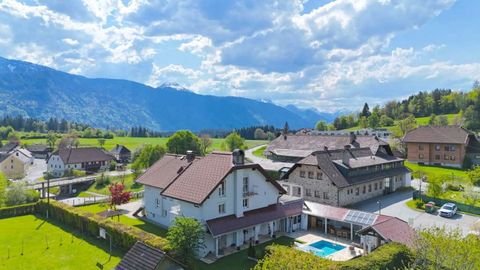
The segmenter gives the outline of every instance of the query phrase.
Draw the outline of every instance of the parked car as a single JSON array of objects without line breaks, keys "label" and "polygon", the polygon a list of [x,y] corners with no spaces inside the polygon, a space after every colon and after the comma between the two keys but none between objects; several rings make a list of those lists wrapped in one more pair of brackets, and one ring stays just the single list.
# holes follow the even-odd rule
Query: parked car
[{"label": "parked car", "polygon": [[446,203],[440,208],[439,213],[439,215],[442,216],[447,217],[451,217],[455,216],[455,215],[457,211],[457,206],[453,203]]}]

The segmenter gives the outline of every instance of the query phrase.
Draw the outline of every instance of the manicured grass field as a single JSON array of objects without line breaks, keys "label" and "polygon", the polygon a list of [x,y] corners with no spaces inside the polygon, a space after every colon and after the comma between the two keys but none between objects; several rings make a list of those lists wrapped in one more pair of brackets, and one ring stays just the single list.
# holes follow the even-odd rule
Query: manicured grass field
[{"label": "manicured grass field", "polygon": [[[124,145],[132,151],[137,148],[145,144],[158,145],[165,145],[168,139],[169,138],[164,137],[154,138],[132,137],[116,137],[112,139],[106,139],[103,147],[108,150],[112,149],[118,144]],[[91,146],[100,147],[98,139],[94,138],[80,138],[79,140],[81,146]],[[209,149],[210,151],[215,150],[222,150],[221,145],[224,139],[220,139],[212,138],[212,145]],[[46,144],[46,139],[21,139],[22,144]],[[259,145],[267,143],[269,141],[259,140],[246,140],[246,143],[249,148]]]},{"label": "manicured grass field", "polygon": [[98,269],[97,264],[103,265],[103,269],[112,269],[118,264],[125,252],[113,248],[113,255],[109,262],[108,243],[104,240],[100,240],[83,236],[79,233],[72,232],[60,225],[55,223],[51,223],[32,215],[4,219],[0,219],[0,269],[30,270],[59,269],[65,270],[88,269]]},{"label": "manicured grass field", "polygon": [[[154,224],[145,221],[140,219],[131,218],[122,214],[120,217],[113,217],[113,220],[128,225],[141,229],[145,231],[162,237],[166,237],[167,230],[160,227]],[[108,204],[94,204],[92,205],[77,207],[83,211],[92,213],[96,214],[100,212],[104,211],[108,209]]]},{"label": "manicured grass field", "polygon": [[[428,121],[429,122],[431,117],[429,116],[425,117],[422,117],[416,118],[417,124],[420,125],[428,125]],[[446,116],[449,124],[453,124],[453,122],[455,118],[458,114],[444,114],[444,116]]]},{"label": "manicured grass field", "polygon": [[[202,270],[247,270],[253,268],[257,263],[248,259],[247,256],[248,249],[243,250],[238,252],[231,255],[229,255],[218,260],[212,264],[207,264],[200,261],[196,264],[199,266],[195,269]],[[268,245],[275,244],[281,245],[292,246],[294,242],[293,238],[283,236],[274,240],[255,246],[256,253],[262,257],[265,253],[265,249]]]},{"label": "manicured grass field", "polygon": [[436,176],[447,178],[447,180],[452,180],[462,182],[468,181],[468,176],[466,171],[461,169],[441,167],[435,166],[424,165],[420,165],[406,161],[405,162],[405,166],[409,168],[413,172],[420,171],[424,173],[428,178]]}]

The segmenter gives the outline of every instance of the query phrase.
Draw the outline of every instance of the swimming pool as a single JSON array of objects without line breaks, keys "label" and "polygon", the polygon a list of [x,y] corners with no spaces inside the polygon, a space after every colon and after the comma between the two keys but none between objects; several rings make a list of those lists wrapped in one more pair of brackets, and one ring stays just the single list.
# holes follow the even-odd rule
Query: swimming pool
[{"label": "swimming pool", "polygon": [[314,253],[316,256],[325,257],[326,257],[338,251],[345,249],[347,247],[342,245],[333,243],[329,241],[323,240],[316,242],[309,245],[306,245],[299,248],[305,251]]}]

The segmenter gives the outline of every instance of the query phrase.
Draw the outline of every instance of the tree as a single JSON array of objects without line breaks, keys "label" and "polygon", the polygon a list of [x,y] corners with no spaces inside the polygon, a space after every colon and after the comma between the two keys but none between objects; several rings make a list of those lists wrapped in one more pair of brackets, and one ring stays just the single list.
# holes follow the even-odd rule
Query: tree
[{"label": "tree", "polygon": [[209,135],[207,134],[203,134],[200,136],[201,154],[204,155],[207,153],[208,149],[212,144],[213,143]]},{"label": "tree", "polygon": [[193,218],[181,216],[175,218],[172,226],[169,227],[167,234],[167,239],[171,248],[174,252],[177,258],[181,260],[186,263],[190,263],[195,258],[195,254],[199,251],[198,250],[204,246],[204,238],[205,232],[202,224],[197,220]]},{"label": "tree", "polygon": [[225,147],[230,151],[232,151],[236,149],[243,149],[246,147],[245,142],[245,141],[238,133],[234,132],[231,132],[225,139]]},{"label": "tree", "polygon": [[380,126],[385,127],[389,126],[393,126],[394,124],[394,120],[386,115],[381,115],[380,120]]},{"label": "tree", "polygon": [[406,118],[402,120],[399,120],[398,123],[393,130],[393,134],[392,135],[396,138],[403,138],[407,132],[408,132],[416,128],[416,120],[414,116],[412,115],[411,115]]},{"label": "tree", "polygon": [[26,183],[23,181],[17,181],[11,184],[6,192],[6,203],[9,207],[10,206],[28,203],[37,201],[39,198],[39,194],[34,190],[28,189]]},{"label": "tree", "polygon": [[103,148],[104,144],[105,146],[106,139],[102,138],[100,138],[99,137],[98,142],[101,148]]},{"label": "tree", "polygon": [[475,166],[475,167],[467,172],[467,174],[472,184],[472,185],[479,186],[480,186],[480,166]]},{"label": "tree", "polygon": [[315,129],[319,131],[326,131],[328,129],[328,125],[325,121],[321,120],[317,122],[315,126]]},{"label": "tree", "polygon": [[378,127],[380,123],[380,119],[377,113],[375,111],[374,113],[370,113],[372,114],[368,117],[368,123],[369,127],[374,129]]},{"label": "tree", "polygon": [[178,154],[185,154],[189,149],[195,153],[201,153],[201,143],[199,138],[194,134],[190,131],[186,130],[180,130],[175,133],[171,136],[169,138],[166,144],[167,146],[168,152]]},{"label": "tree", "polygon": [[428,187],[427,194],[432,197],[436,198],[440,197],[443,193],[444,192],[443,187],[443,179],[437,176],[430,176],[430,177],[428,180]]},{"label": "tree", "polygon": [[126,203],[130,201],[132,195],[131,192],[127,191],[124,190],[124,186],[122,183],[116,182],[118,183],[114,183],[109,186],[110,196],[111,196],[110,205],[111,209],[116,210],[116,206],[119,205]]},{"label": "tree", "polygon": [[362,115],[359,119],[359,126],[362,128],[367,128],[368,126],[368,122],[367,117],[363,116]]},{"label": "tree", "polygon": [[51,148],[54,149],[56,144],[57,138],[56,134],[54,132],[50,131],[49,131],[46,138],[47,145]]},{"label": "tree", "polygon": [[164,147],[159,145],[151,146],[153,145],[145,145],[134,153],[133,158],[133,162],[131,167],[133,171],[137,174],[143,169],[145,169],[153,165],[157,161],[165,155],[166,151]]},{"label": "tree", "polygon": [[441,115],[437,117],[436,125],[441,126],[447,126],[449,124],[448,119],[449,118],[445,115]]},{"label": "tree", "polygon": [[431,116],[430,116],[428,124],[431,125],[436,125],[437,123],[437,119],[435,114],[431,114]]},{"label": "tree", "polygon": [[263,140],[267,138],[267,136],[263,129],[258,128],[256,129],[255,130],[254,135],[254,139],[257,140]]},{"label": "tree", "polygon": [[369,107],[367,103],[365,103],[362,110],[361,115],[362,116],[366,117],[368,118],[371,114]]},{"label": "tree", "polygon": [[10,132],[8,135],[7,140],[12,143],[16,143],[20,144],[20,138],[19,134],[18,134],[15,132]]},{"label": "tree", "polygon": [[65,135],[61,138],[61,139],[58,145],[59,150],[61,148],[78,147],[79,143],[78,135],[75,133],[70,133]]}]

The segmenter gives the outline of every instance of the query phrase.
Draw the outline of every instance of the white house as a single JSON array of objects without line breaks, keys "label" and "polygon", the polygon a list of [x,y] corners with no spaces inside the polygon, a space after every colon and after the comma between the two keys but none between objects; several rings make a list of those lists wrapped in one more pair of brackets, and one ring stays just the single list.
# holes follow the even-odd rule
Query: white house
[{"label": "white house", "polygon": [[237,150],[232,153],[220,152],[214,152],[202,158],[196,158],[191,152],[186,156],[166,155],[145,172],[136,182],[145,184],[144,202],[146,218],[165,227],[169,227],[177,216],[188,216],[196,219],[205,225],[206,234],[205,247],[198,253],[200,257],[211,255],[217,257],[246,245],[275,236],[277,232],[289,232],[306,228],[307,224],[306,216],[302,214],[303,200],[298,198],[291,200],[281,196],[286,192],[278,183],[269,177],[259,164],[245,164],[243,151]]},{"label": "white house", "polygon": [[87,148],[65,148],[57,150],[47,159],[47,172],[54,176],[59,177],[63,176],[68,170],[78,170],[85,171],[89,173],[93,172],[104,171],[108,169],[112,160],[114,159],[113,156],[98,148],[89,147]]},{"label": "white house", "polygon": [[31,155],[28,155],[28,151],[24,152],[23,149],[16,149],[6,154],[0,154],[0,172],[3,172],[8,178],[15,179],[20,179],[25,177],[28,167],[33,163]]}]

